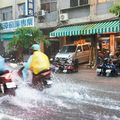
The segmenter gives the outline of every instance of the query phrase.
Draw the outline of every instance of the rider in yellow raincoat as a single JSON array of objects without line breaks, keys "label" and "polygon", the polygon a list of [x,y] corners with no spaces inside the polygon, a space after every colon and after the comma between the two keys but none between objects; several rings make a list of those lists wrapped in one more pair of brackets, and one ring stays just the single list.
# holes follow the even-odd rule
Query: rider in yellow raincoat
[{"label": "rider in yellow raincoat", "polygon": [[26,80],[27,78],[28,73],[28,69],[29,69],[34,73],[32,74],[36,75],[43,71],[51,69],[50,68],[50,63],[48,58],[47,55],[46,55],[42,52],[40,50],[40,46],[37,44],[33,44],[31,48],[33,51],[33,53],[29,58],[27,62],[26,64],[25,62],[24,69],[22,71],[23,75],[23,79]]},{"label": "rider in yellow raincoat", "polygon": [[30,70],[35,74],[37,74],[45,70],[49,70],[50,69],[50,65],[49,60],[47,56],[48,55],[46,55],[42,52],[40,50],[39,46],[36,44],[35,43],[32,47],[33,51],[34,49],[34,53],[33,53],[31,62],[30,66]]}]

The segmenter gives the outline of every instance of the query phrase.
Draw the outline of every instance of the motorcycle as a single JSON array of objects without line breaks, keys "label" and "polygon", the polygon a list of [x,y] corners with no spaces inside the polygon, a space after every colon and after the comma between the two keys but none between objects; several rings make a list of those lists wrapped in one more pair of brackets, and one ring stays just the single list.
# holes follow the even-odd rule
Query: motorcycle
[{"label": "motorcycle", "polygon": [[105,58],[102,64],[97,65],[97,67],[96,72],[98,76],[105,76],[110,77],[117,76],[118,75],[118,71],[116,67],[112,62],[111,59]]},{"label": "motorcycle", "polygon": [[53,64],[54,66],[54,71],[60,73],[69,73],[78,72],[78,61],[77,60],[71,61],[73,60],[56,60],[56,62],[55,60]]},{"label": "motorcycle", "polygon": [[[53,83],[51,77],[51,69],[43,71],[36,75],[34,74],[32,74],[32,81],[29,85],[34,88],[36,88],[40,90],[44,90],[42,89],[51,87],[52,83]],[[24,67],[23,67],[18,70],[18,74],[22,79],[22,71]]]},{"label": "motorcycle", "polygon": [[113,59],[113,63],[116,67],[118,71],[119,74],[120,72],[120,57],[116,58],[118,59]]},{"label": "motorcycle", "polygon": [[7,71],[4,71],[4,73],[0,74],[0,91],[1,93],[15,96],[15,90],[17,86],[16,85],[14,81],[12,81],[12,72],[8,71],[10,70],[5,70]]},{"label": "motorcycle", "polygon": [[73,61],[71,62],[67,62],[65,63],[63,72],[66,73],[78,72],[78,62],[77,61]]}]

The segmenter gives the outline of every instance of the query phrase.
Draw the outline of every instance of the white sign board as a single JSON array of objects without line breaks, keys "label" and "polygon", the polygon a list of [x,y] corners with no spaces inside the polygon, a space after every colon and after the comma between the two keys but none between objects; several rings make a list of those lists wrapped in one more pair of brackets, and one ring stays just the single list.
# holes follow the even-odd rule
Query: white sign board
[{"label": "white sign board", "polygon": [[1,22],[2,26],[3,26],[3,30],[12,30],[23,27],[33,27],[34,25],[34,17],[29,17],[25,18],[13,20]]}]

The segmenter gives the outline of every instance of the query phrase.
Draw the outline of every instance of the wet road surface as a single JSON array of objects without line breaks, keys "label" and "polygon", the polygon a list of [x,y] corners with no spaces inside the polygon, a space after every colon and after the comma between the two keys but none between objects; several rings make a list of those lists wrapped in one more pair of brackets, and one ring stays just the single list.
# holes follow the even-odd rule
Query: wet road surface
[{"label": "wet road surface", "polygon": [[28,86],[24,84],[21,84],[16,91],[16,95],[15,97],[9,96],[4,96],[0,97],[0,120],[120,120],[120,77],[112,78],[101,77],[97,77],[94,70],[89,70],[83,69],[85,70],[80,70],[79,73],[69,74],[55,74],[53,75],[53,79],[54,83],[52,87],[41,92]]}]

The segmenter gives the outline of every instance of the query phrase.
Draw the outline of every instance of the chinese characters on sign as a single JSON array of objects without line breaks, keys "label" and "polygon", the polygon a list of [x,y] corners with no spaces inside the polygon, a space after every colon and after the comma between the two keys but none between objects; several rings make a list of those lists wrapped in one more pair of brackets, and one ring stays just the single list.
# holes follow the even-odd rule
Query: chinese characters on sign
[{"label": "chinese characters on sign", "polygon": [[33,27],[34,25],[34,17],[27,17],[29,18],[18,19],[9,21],[1,22],[3,27],[3,30],[9,30],[16,29],[22,27]]}]

